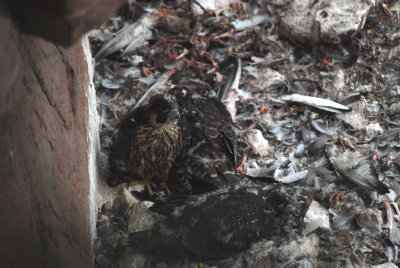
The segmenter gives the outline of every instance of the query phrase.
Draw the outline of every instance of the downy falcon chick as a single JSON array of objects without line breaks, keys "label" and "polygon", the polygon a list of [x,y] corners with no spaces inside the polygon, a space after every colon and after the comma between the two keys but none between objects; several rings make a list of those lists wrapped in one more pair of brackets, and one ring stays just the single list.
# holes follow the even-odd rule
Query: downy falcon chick
[{"label": "downy falcon chick", "polygon": [[119,125],[117,133],[113,140],[110,156],[110,164],[111,176],[108,182],[112,187],[121,182],[127,182],[137,180],[141,180],[146,186],[151,195],[151,184],[159,186],[169,192],[166,182],[169,172],[174,161],[181,149],[181,132],[179,124],[179,114],[176,99],[173,95],[165,94],[159,94],[152,97],[147,104],[139,107],[130,112],[124,116]]},{"label": "downy falcon chick", "polygon": [[199,83],[188,83],[175,86],[169,93],[176,97],[181,117],[179,123],[182,135],[182,152],[175,162],[168,179],[168,182],[171,188],[177,191],[190,191],[195,194],[207,192],[213,190],[235,185],[239,182],[239,178],[235,175],[237,142],[235,133],[233,129],[233,124],[231,116],[222,102],[217,98],[215,94],[208,85]]}]

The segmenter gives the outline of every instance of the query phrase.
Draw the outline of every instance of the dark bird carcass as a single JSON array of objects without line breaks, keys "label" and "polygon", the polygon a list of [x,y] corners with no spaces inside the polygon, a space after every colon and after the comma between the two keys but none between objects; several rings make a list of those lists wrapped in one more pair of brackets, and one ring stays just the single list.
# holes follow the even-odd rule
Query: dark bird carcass
[{"label": "dark bird carcass", "polygon": [[180,113],[181,114],[180,125],[182,136],[182,152],[179,156],[172,169],[168,180],[168,182],[172,189],[187,191],[192,191],[192,193],[201,193],[229,186],[237,185],[239,178],[235,175],[237,143],[231,116],[224,105],[218,98],[208,85],[201,83],[196,83],[179,84],[168,93],[176,96]]},{"label": "dark bird carcass", "polygon": [[169,261],[181,259],[200,260],[217,260],[226,259],[249,248],[254,243],[271,235],[275,229],[274,224],[277,218],[286,210],[288,202],[285,197],[275,190],[265,193],[260,189],[248,187],[244,187],[234,190],[227,188],[218,190],[200,195],[190,196],[183,200],[172,199],[160,204],[155,204],[150,210],[168,216],[165,220],[160,222],[153,229],[129,234],[129,246],[135,250]]},{"label": "dark bird carcass", "polygon": [[176,100],[173,95],[165,94],[159,94],[152,97],[146,105],[141,106],[126,114],[120,122],[116,136],[114,137],[110,155],[110,167],[111,175],[107,184],[114,186],[121,182],[142,181],[146,186],[151,195],[151,185],[159,186],[169,191],[166,182],[167,177],[174,162],[181,149],[181,132],[179,124],[179,113]]},{"label": "dark bird carcass", "polygon": [[[359,152],[347,139],[339,138],[325,144],[325,150],[328,158],[338,176],[346,178],[359,186],[364,190],[375,191],[380,194],[384,194],[389,193],[389,188],[382,182],[383,178],[379,174],[379,167],[376,166],[378,160],[373,160]],[[349,148],[345,149],[344,145],[345,145]]]}]

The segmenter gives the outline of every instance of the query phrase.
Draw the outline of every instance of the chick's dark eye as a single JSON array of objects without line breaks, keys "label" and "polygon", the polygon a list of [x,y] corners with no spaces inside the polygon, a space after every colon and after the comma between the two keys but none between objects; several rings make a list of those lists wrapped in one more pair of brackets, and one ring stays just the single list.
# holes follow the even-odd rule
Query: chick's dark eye
[{"label": "chick's dark eye", "polygon": [[284,207],[286,203],[282,200],[276,200],[275,203],[276,206],[279,207]]},{"label": "chick's dark eye", "polygon": [[203,88],[200,90],[200,94],[205,97],[208,96],[209,91],[208,90],[208,89]]},{"label": "chick's dark eye", "polygon": [[159,107],[159,111],[163,113],[167,113],[169,110],[169,106],[165,104],[164,104],[160,106]]}]

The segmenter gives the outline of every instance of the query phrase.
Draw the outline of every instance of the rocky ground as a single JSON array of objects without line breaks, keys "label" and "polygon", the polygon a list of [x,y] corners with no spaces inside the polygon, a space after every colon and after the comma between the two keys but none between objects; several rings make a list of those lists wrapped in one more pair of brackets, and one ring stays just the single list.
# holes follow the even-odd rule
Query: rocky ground
[{"label": "rocky ground", "polygon": [[[248,250],[228,260],[213,262],[205,260],[200,265],[212,267],[395,267],[399,264],[398,252],[400,241],[398,200],[400,173],[400,3],[392,1],[293,1],[168,1],[133,1],[123,7],[100,28],[89,33],[96,64],[95,81],[101,125],[102,156],[106,159],[120,117],[150,95],[187,80],[202,80],[217,90],[225,83],[234,58],[240,58],[242,63],[239,83],[224,101],[233,117],[239,145],[239,173],[262,187],[273,185],[288,198],[294,210],[270,239],[257,242]],[[123,243],[126,233],[145,229],[161,219],[149,211],[150,201],[141,201],[125,184],[114,188],[105,188],[105,192],[115,193],[111,201],[106,202],[98,215],[97,238],[95,243],[96,267],[196,267],[200,263],[181,260],[168,264],[133,251]],[[389,194],[382,193],[376,188],[356,185],[376,180],[391,190]],[[331,196],[337,190],[345,190],[344,196]],[[107,168],[103,165],[103,178],[107,178]]]}]

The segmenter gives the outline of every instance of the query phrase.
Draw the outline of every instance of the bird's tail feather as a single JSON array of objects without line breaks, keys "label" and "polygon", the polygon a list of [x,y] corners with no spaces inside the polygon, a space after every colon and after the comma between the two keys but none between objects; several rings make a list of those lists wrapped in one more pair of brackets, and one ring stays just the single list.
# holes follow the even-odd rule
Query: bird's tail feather
[{"label": "bird's tail feather", "polygon": [[150,230],[146,231],[142,231],[136,232],[129,234],[129,245],[132,249],[140,251],[152,251],[158,244],[160,240],[160,236],[159,236],[157,231],[155,230]]},{"label": "bird's tail feather", "polygon": [[240,58],[236,58],[234,64],[234,65],[223,88],[219,91],[217,95],[219,101],[225,100],[228,92],[231,88],[238,87],[241,71],[241,62]]}]

